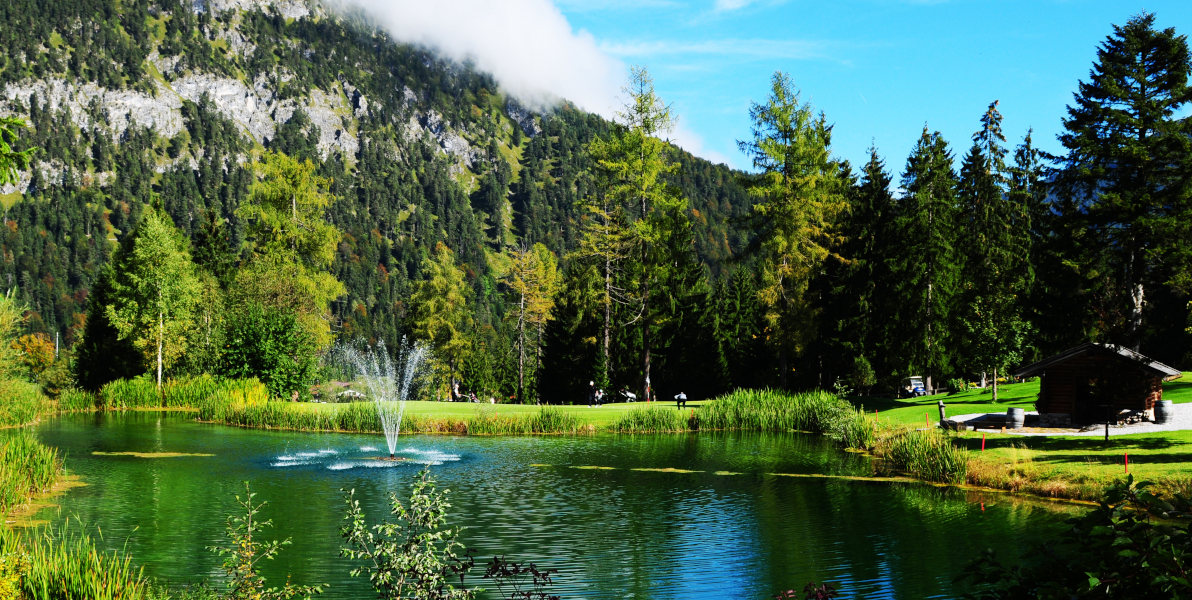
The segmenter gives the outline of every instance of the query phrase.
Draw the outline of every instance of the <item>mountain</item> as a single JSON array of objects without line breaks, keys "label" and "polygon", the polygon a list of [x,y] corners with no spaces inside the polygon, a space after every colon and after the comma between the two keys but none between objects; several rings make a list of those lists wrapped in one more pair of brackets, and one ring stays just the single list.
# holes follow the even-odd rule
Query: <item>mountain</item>
[{"label": "mountain", "polygon": [[[577,200],[595,192],[586,144],[611,129],[609,121],[566,104],[538,111],[501,92],[492,77],[418,47],[396,42],[361,14],[339,14],[319,3],[296,0],[6,0],[0,14],[0,114],[24,117],[30,127],[20,132],[22,147],[37,146],[35,163],[17,185],[0,190],[5,228],[0,229],[0,286],[16,288],[30,309],[29,330],[61,334],[64,345],[75,343],[83,329],[89,291],[121,236],[132,229],[147,204],[158,201],[190,240],[196,261],[216,273],[234,266],[244,251],[244,225],[235,212],[253,179],[253,163],[266,149],[317,162],[337,198],[327,216],[344,234],[333,269],[348,291],[332,306],[340,335],[398,342],[412,286],[438,242],[453,249],[472,287],[476,327],[507,348],[510,333],[502,320],[510,301],[500,281],[507,249],[542,242],[562,258],[564,269],[578,238]],[[689,199],[696,252],[706,273],[719,274],[749,240],[729,223],[749,210],[749,200],[731,171],[673,148],[673,157],[682,166],[672,178]]]}]

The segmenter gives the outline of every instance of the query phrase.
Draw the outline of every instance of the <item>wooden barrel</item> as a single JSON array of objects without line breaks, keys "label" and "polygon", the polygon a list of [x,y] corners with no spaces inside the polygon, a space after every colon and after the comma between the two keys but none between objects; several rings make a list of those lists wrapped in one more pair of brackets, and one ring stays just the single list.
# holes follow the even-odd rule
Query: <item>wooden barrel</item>
[{"label": "wooden barrel", "polygon": [[1020,429],[1024,426],[1025,416],[1024,409],[1019,407],[1010,407],[1007,412],[1008,427],[1011,429]]},{"label": "wooden barrel", "polygon": [[1165,424],[1170,422],[1173,416],[1173,402],[1169,400],[1162,400],[1155,403],[1154,410],[1154,422],[1157,424]]}]

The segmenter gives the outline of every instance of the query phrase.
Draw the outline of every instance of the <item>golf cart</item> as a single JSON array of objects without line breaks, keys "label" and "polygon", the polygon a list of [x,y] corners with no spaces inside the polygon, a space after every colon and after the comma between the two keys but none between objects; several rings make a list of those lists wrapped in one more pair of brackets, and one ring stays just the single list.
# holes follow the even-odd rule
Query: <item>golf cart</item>
[{"label": "golf cart", "polygon": [[912,376],[902,380],[898,393],[900,398],[909,398],[923,396],[927,396],[927,391],[922,376]]}]

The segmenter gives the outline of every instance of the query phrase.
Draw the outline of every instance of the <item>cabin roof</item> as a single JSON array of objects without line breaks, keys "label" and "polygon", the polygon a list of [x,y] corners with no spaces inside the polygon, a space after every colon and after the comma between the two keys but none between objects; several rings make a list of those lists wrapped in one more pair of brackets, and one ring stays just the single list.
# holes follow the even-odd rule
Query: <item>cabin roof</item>
[{"label": "cabin roof", "polygon": [[1113,355],[1132,362],[1141,368],[1167,380],[1175,379],[1183,375],[1180,371],[1160,362],[1126,348],[1117,345],[1090,343],[1079,345],[1037,362],[1022,367],[1012,375],[1016,377],[1027,377],[1040,374],[1050,367],[1089,353],[1101,353]]}]

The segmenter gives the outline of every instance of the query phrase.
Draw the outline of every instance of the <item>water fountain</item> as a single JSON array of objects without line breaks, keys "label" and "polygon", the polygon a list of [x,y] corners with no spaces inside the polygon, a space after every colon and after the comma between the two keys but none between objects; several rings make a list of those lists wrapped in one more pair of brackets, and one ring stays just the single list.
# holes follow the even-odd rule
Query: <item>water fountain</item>
[{"label": "water fountain", "polygon": [[390,460],[396,460],[396,446],[407,397],[412,383],[423,368],[429,353],[427,347],[421,342],[410,343],[403,339],[395,364],[382,341],[373,347],[341,346],[337,349],[345,367],[352,378],[363,382],[374,402],[387,444]]}]

